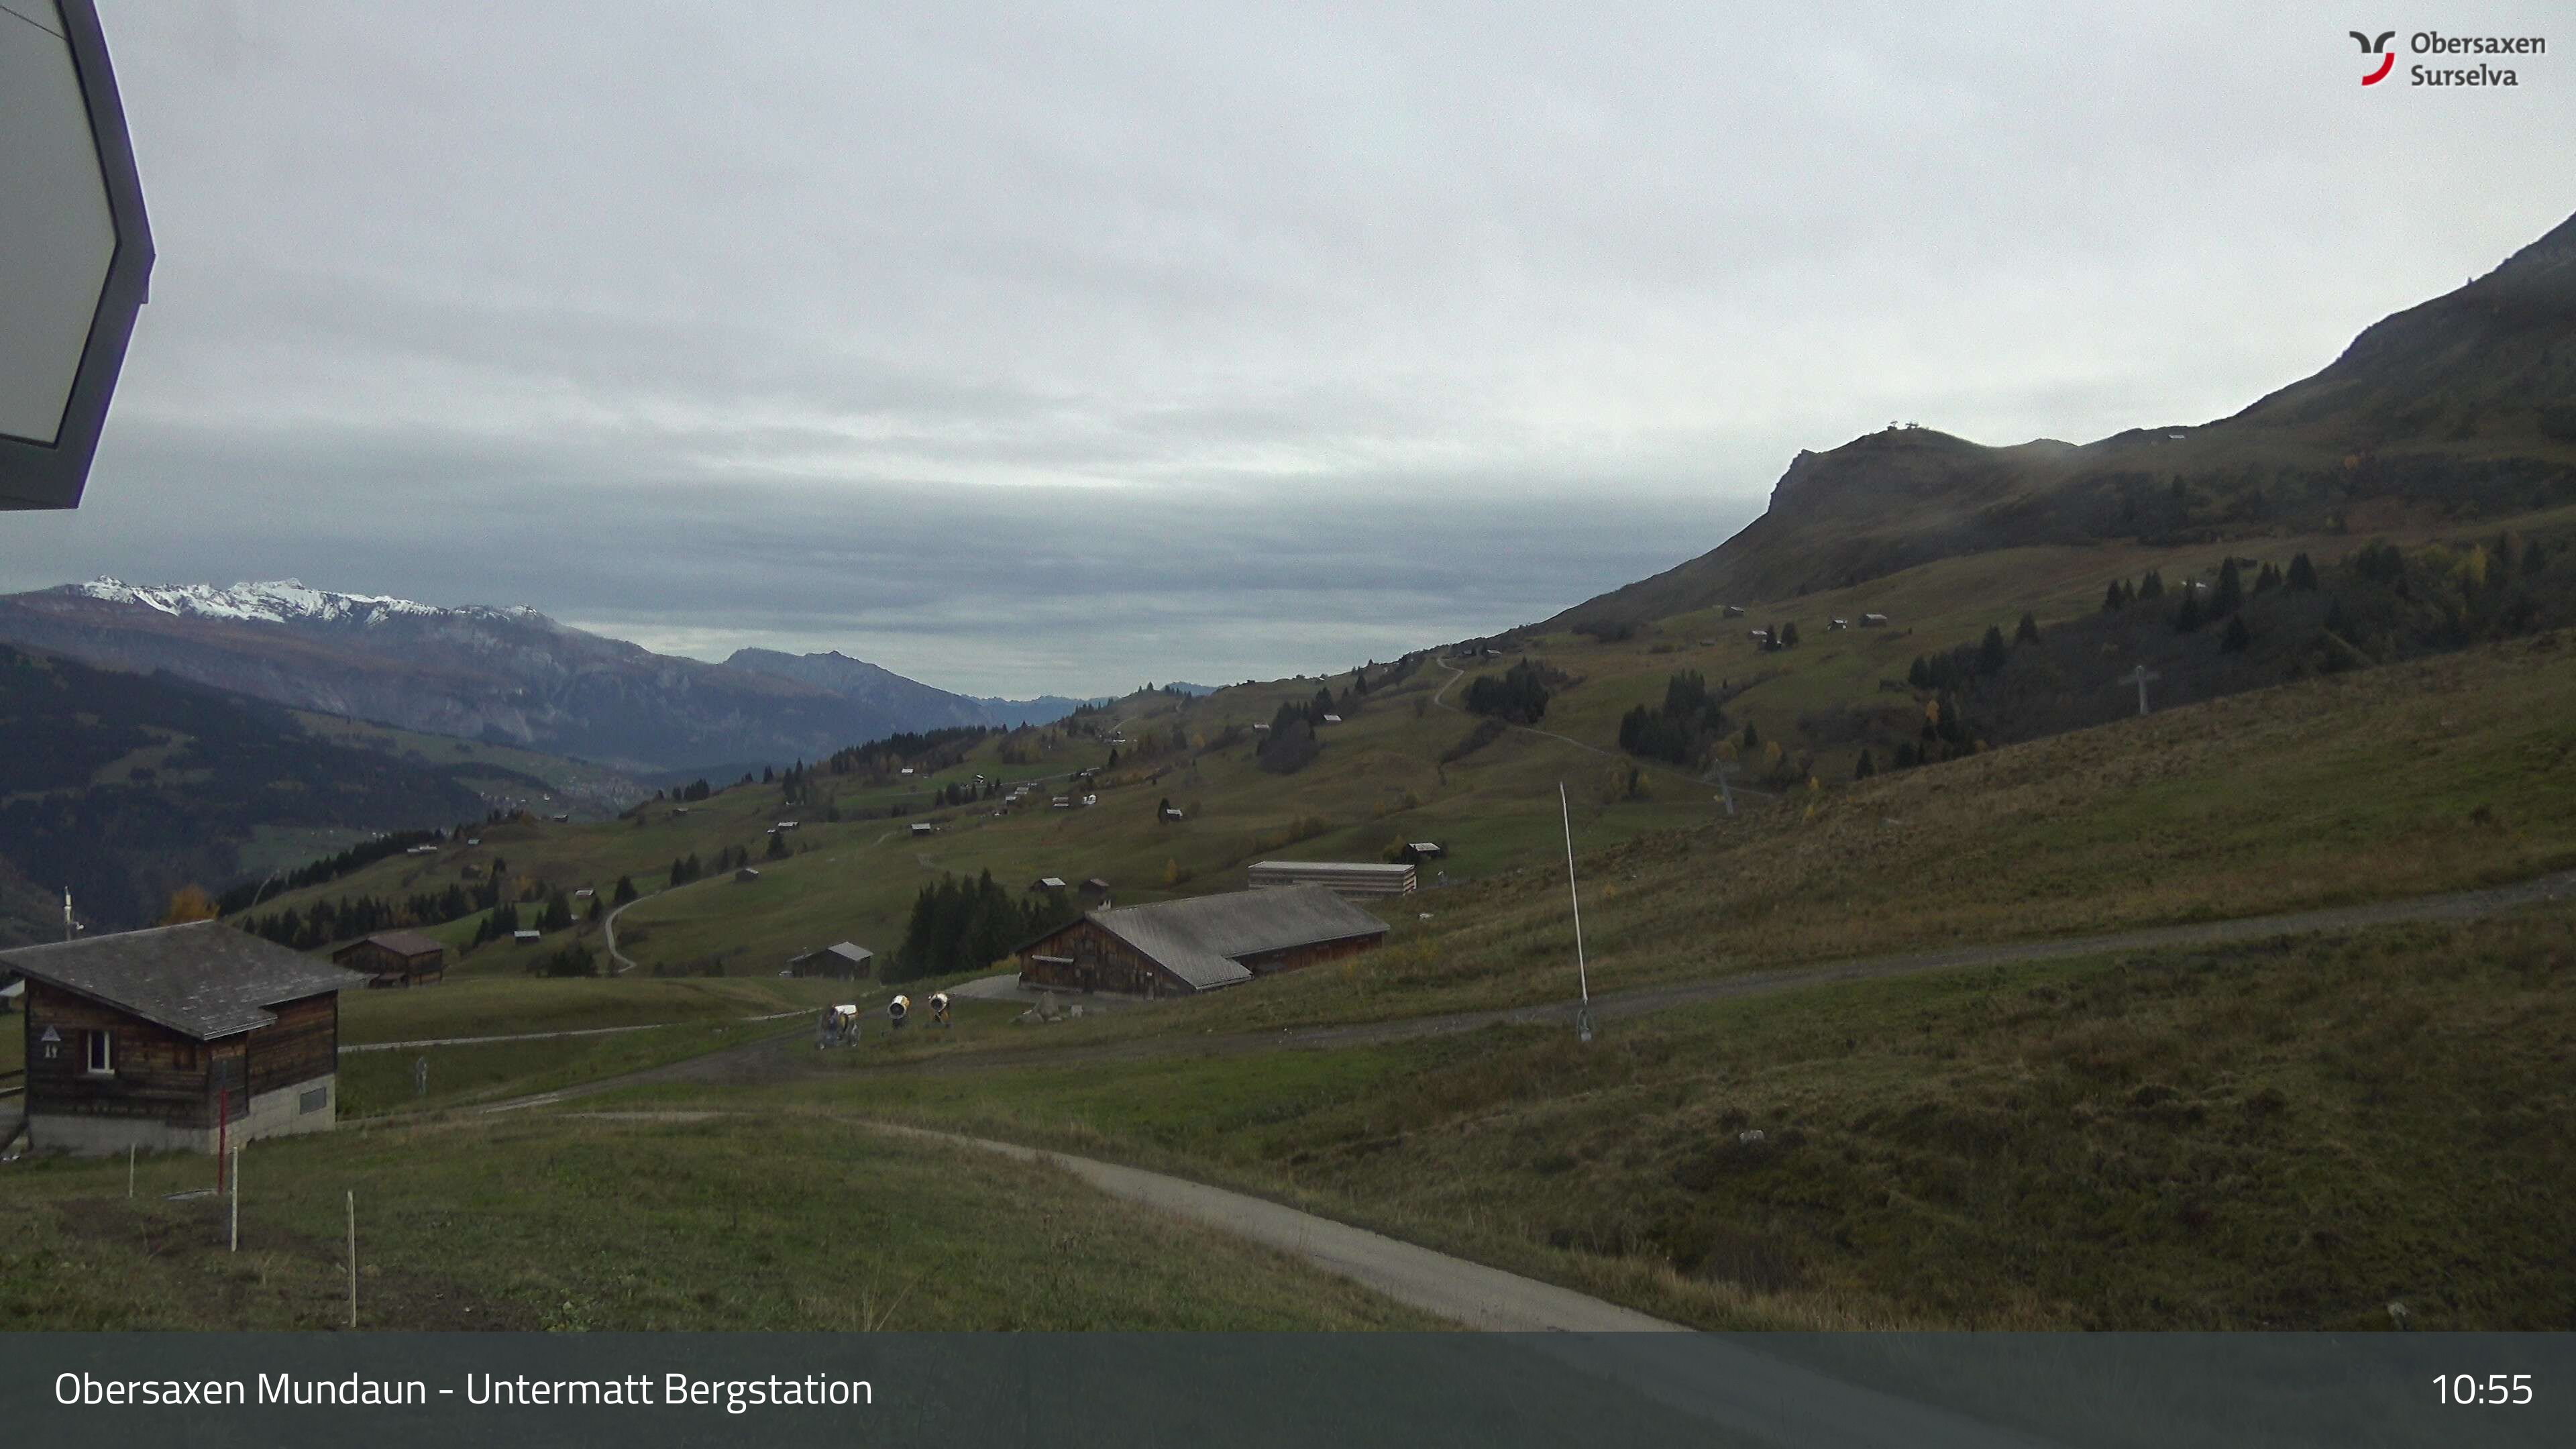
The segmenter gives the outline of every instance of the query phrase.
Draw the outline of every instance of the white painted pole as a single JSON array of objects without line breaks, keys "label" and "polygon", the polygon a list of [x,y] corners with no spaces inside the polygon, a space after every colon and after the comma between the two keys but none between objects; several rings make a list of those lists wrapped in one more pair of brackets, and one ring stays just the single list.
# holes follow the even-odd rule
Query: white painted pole
[{"label": "white painted pole", "polygon": [[1575,941],[1578,959],[1578,978],[1582,1004],[1588,1009],[1588,969],[1585,963],[1580,924],[1579,894],[1575,888],[1575,865],[1570,824],[1570,808],[1564,784],[1560,781],[1560,801],[1565,833],[1570,897],[1573,907]]},{"label": "white painted pole", "polygon": [[349,1288],[349,1327],[353,1329],[357,1327],[358,1297],[358,1275],[357,1242],[354,1211],[354,1190],[349,1190],[347,1194],[347,1233]]}]

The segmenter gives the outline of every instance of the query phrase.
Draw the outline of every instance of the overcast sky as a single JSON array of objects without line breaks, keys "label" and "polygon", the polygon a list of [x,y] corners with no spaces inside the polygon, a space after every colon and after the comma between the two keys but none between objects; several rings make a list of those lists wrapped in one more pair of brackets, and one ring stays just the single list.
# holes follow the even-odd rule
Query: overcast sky
[{"label": "overcast sky", "polygon": [[2363,87],[2350,15],[2304,6],[1979,7],[1947,20],[1892,6],[983,6],[101,2],[161,254],[87,497],[77,514],[0,516],[0,589],[108,574],[151,583],[271,578],[448,603],[513,603],[673,653],[839,649],[950,689],[1020,695],[1309,672],[1527,621],[1710,549],[1756,514],[1789,458],[1903,418],[1996,444],[2216,418],[2330,361],[2363,325],[2482,273],[2576,209],[2576,21],[2563,6],[2462,5],[2369,15],[2373,27],[2547,36],[2513,89],[2445,90]]}]

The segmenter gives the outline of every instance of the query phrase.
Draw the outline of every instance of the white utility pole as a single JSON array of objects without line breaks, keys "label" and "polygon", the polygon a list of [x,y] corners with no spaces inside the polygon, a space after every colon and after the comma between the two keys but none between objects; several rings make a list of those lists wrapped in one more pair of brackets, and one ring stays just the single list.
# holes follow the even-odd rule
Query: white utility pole
[{"label": "white utility pole", "polygon": [[1579,989],[1578,1028],[1579,1040],[1589,1043],[1592,1036],[1592,1019],[1589,1007],[1588,984],[1588,968],[1585,962],[1580,925],[1579,893],[1575,884],[1575,866],[1570,821],[1570,806],[1564,784],[1560,781],[1560,804],[1564,827],[1570,898],[1573,909],[1575,943],[1577,952]]},{"label": "white utility pole", "polygon": [[2150,670],[2142,663],[2119,682],[2133,683],[2138,690],[2139,714],[2143,716],[2149,713],[2148,699],[2146,687],[2149,682],[2160,679],[2160,673]]}]

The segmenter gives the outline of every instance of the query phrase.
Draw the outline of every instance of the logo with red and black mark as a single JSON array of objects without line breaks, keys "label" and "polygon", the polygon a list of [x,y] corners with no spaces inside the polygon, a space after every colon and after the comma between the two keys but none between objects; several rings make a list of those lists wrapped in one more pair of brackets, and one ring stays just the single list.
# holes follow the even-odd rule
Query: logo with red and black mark
[{"label": "logo with red and black mark", "polygon": [[[2360,85],[2371,88],[2391,79],[2401,49],[2420,59],[2409,67],[2402,84],[2408,87],[2519,87],[2523,81],[2517,70],[2507,65],[2487,63],[2486,57],[2511,58],[2546,56],[2547,38],[2537,35],[2453,35],[2430,30],[2411,32],[2402,46],[2396,42],[2399,31],[2385,30],[2375,36],[2356,30],[2346,32],[2361,50],[2367,68]],[[2478,57],[2475,66],[2424,64],[2420,60],[2436,57]]]}]

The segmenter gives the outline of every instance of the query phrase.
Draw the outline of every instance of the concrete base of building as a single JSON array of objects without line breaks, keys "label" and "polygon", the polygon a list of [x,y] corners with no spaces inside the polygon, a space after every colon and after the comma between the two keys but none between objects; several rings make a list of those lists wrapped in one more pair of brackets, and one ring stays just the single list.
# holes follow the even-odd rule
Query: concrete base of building
[{"label": "concrete base of building", "polygon": [[41,1104],[29,1103],[27,1122],[31,1150],[83,1156],[117,1155],[129,1151],[215,1153],[223,1140],[234,1143],[331,1130],[336,1122],[337,1092],[335,1074],[258,1095],[252,1099],[245,1114],[223,1130],[212,1127],[179,1126],[148,1118],[47,1112]]}]

